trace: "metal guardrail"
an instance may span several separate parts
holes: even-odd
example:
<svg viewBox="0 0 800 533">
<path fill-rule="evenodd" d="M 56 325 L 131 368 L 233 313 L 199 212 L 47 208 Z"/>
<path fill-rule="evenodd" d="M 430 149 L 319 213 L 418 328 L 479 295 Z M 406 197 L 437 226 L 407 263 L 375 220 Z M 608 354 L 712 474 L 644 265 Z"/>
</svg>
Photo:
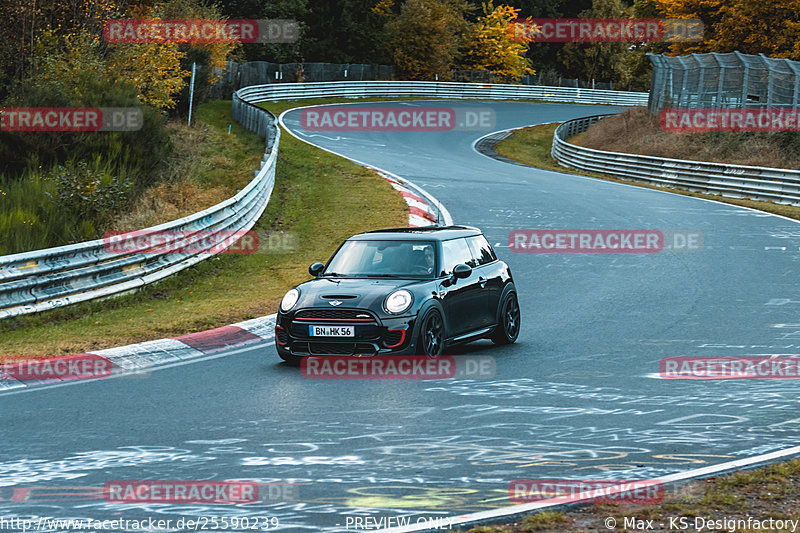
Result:
<svg viewBox="0 0 800 533">
<path fill-rule="evenodd" d="M 551 151 L 552 157 L 562 165 L 582 170 L 609 174 L 661 186 L 682 188 L 687 190 L 736 198 L 746 198 L 792 205 L 800 205 L 800 171 L 793 170 L 663 158 L 641 155 L 596 150 L 575 145 L 567 142 L 568 138 L 585 131 L 594 123 L 609 115 L 594 115 L 565 122 L 555 129 Z"/>
<path fill-rule="evenodd" d="M 427 81 L 361 81 L 350 82 L 286 83 L 246 87 L 236 92 L 241 98 L 250 102 L 274 101 L 326 97 L 362 98 L 367 97 L 410 97 L 414 96 L 459 99 L 537 99 L 558 102 L 632 106 L 647 105 L 649 93 L 563 87 L 533 86 L 523 85 L 466 83 Z"/>
<path fill-rule="evenodd" d="M 461 99 L 537 99 L 560 102 L 624 105 L 644 105 L 647 101 L 647 93 L 557 87 L 443 82 L 412 82 L 367 81 L 347 82 L 292 83 L 246 87 L 233 94 L 231 113 L 234 119 L 247 129 L 266 138 L 266 151 L 261 168 L 250 183 L 233 197 L 207 209 L 184 218 L 135 232 L 142 237 L 168 231 L 180 232 L 181 238 L 172 243 L 173 249 L 192 242 L 194 236 L 222 231 L 243 232 L 251 229 L 265 208 L 273 188 L 280 133 L 275 116 L 254 104 L 265 101 L 292 100 L 320 97 L 401 97 L 416 96 Z M 133 290 L 176 273 L 218 253 L 223 248 L 215 244 L 191 246 L 192 253 L 163 253 L 156 245 L 128 254 L 112 253 L 102 238 L 93 241 L 0 257 L 0 319 L 38 312 L 92 299 L 116 295 Z"/>
<path fill-rule="evenodd" d="M 132 233 L 143 238 L 169 232 L 178 237 L 171 244 L 171 252 L 165 253 L 153 239 L 153 246 L 148 244 L 136 249 L 137 253 L 119 254 L 103 239 L 0 257 L 0 319 L 46 310 L 92 299 L 121 294 L 167 277 L 217 254 L 230 246 L 231 242 L 218 243 L 206 238 L 209 234 L 224 231 L 240 235 L 253 227 L 267 205 L 274 185 L 275 165 L 280 134 L 275 124 L 275 116 L 263 109 L 250 105 L 243 114 L 247 128 L 266 136 L 267 146 L 261 167 L 251 182 L 234 196 L 209 208 L 180 219 Z"/>
</svg>

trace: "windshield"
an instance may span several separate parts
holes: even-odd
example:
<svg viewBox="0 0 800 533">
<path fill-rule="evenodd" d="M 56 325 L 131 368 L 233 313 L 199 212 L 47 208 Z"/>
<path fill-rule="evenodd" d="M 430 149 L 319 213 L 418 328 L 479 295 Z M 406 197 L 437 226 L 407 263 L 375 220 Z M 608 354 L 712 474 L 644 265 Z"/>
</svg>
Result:
<svg viewBox="0 0 800 533">
<path fill-rule="evenodd" d="M 366 240 L 352 240 L 344 243 L 331 260 L 322 276 L 373 277 L 399 277 L 432 278 L 436 270 L 436 248 L 433 242 L 405 241 L 389 240 L 384 241 Z"/>
</svg>

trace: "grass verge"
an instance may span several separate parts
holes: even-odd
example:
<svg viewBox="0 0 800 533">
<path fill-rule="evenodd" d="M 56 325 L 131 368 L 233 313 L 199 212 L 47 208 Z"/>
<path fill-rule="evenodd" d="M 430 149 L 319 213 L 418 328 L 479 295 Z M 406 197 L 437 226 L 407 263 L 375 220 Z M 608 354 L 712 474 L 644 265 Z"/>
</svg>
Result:
<svg viewBox="0 0 800 533">
<path fill-rule="evenodd" d="M 731 526 L 712 521 L 753 519 L 762 522 L 771 519 L 800 521 L 800 458 L 791 461 L 692 482 L 677 487 L 657 504 L 640 505 L 630 502 L 601 503 L 559 511 L 541 512 L 507 524 L 477 527 L 467 530 L 472 533 L 581 532 L 589 531 L 646 531 L 645 521 L 652 521 L 652 529 L 662 531 L 732 531 Z M 782 528 L 776 525 L 763 528 L 735 526 L 734 531 L 792 531 L 792 527 Z M 616 527 L 606 526 L 610 518 Z"/>
<path fill-rule="evenodd" d="M 755 209 L 796 219 L 800 219 L 800 207 L 746 199 L 730 198 L 718 195 L 700 193 L 674 188 L 661 187 L 639 182 L 622 180 L 609 175 L 592 172 L 586 172 L 561 166 L 550 156 L 553 134 L 558 124 L 547 124 L 516 130 L 512 135 L 496 144 L 495 149 L 499 154 L 524 164 L 536 167 L 581 175 L 678 194 L 700 198 L 708 199 Z"/>
<path fill-rule="evenodd" d="M 593 124 L 589 129 L 573 138 L 572 143 L 599 150 L 630 153 L 676 159 L 687 159 L 740 165 L 800 169 L 800 134 L 792 132 L 705 132 L 667 132 L 662 129 L 658 116 L 650 115 L 646 107 L 634 107 Z"/>
<path fill-rule="evenodd" d="M 230 106 L 228 102 L 214 101 L 197 108 L 193 125 L 189 128 L 183 120 L 168 123 L 167 128 L 174 146 L 173 155 L 168 159 L 156 181 L 159 185 L 152 187 L 129 208 L 113 220 L 111 230 L 125 231 L 143 228 L 183 217 L 209 207 L 233 195 L 251 179 L 264 150 L 264 140 L 257 136 L 249 134 L 237 125 L 231 134 L 227 133 Z"/>
<path fill-rule="evenodd" d="M 259 230 L 293 232 L 299 247 L 293 254 L 218 255 L 161 282 L 132 294 L 106 300 L 79 304 L 38 314 L 0 321 L 0 356 L 43 357 L 78 353 L 193 332 L 273 313 L 287 288 L 308 278 L 307 267 L 313 261 L 327 259 L 343 239 L 360 231 L 407 224 L 407 207 L 401 196 L 373 172 L 283 134 L 281 138 L 275 188 L 266 210 L 255 227 Z M 204 154 L 194 162 L 203 183 L 222 189 L 234 189 L 251 179 L 264 151 L 264 140 L 246 131 L 230 119 L 230 102 L 214 102 L 203 109 L 202 118 L 209 132 L 204 138 Z M 274 112 L 308 103 L 285 102 L 277 105 L 265 105 Z M 233 124 L 231 135 L 227 134 L 228 124 Z"/>
</svg>

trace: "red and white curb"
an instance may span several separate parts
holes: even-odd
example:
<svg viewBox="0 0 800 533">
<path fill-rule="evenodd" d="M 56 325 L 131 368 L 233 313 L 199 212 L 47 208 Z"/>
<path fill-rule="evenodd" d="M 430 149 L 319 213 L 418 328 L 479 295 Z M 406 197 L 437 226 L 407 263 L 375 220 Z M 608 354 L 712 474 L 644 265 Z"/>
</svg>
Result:
<svg viewBox="0 0 800 533">
<path fill-rule="evenodd" d="M 409 208 L 409 227 L 417 227 L 437 225 L 438 221 L 436 209 L 431 207 L 428 202 L 420 196 L 414 193 L 399 181 L 381 170 L 375 171 L 388 182 L 397 191 L 402 195 Z"/>
<path fill-rule="evenodd" d="M 87 355 L 97 359 L 106 360 L 110 372 L 96 379 L 127 376 L 134 377 L 146 375 L 150 370 L 173 363 L 204 357 L 225 350 L 243 347 L 253 344 L 267 342 L 271 343 L 274 339 L 275 314 L 209 330 L 189 334 L 173 338 L 161 339 L 74 355 L 35 360 L 25 363 L 29 368 L 36 363 L 36 371 L 49 375 L 58 375 L 60 372 L 51 372 L 58 362 L 68 366 L 70 362 L 85 360 Z M 3 368 L 0 372 L 0 393 L 45 385 L 52 385 L 82 379 L 67 375 L 43 379 L 18 379 L 13 376 L 14 372 L 7 372 Z"/>
</svg>

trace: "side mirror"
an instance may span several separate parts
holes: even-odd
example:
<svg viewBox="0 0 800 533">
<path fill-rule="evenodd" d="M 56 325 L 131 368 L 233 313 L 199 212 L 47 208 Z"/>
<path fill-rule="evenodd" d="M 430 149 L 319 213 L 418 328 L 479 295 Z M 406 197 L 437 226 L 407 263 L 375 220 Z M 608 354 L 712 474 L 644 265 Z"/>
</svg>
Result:
<svg viewBox="0 0 800 533">
<path fill-rule="evenodd" d="M 469 265 L 462 263 L 456 265 L 453 269 L 453 276 L 454 280 L 461 279 L 465 279 L 471 275 L 472 269 Z"/>
<path fill-rule="evenodd" d="M 310 275 L 314 277 L 318 277 L 320 273 L 324 270 L 325 266 L 322 262 L 316 262 L 312 264 L 309 267 L 308 271 Z"/>
</svg>

